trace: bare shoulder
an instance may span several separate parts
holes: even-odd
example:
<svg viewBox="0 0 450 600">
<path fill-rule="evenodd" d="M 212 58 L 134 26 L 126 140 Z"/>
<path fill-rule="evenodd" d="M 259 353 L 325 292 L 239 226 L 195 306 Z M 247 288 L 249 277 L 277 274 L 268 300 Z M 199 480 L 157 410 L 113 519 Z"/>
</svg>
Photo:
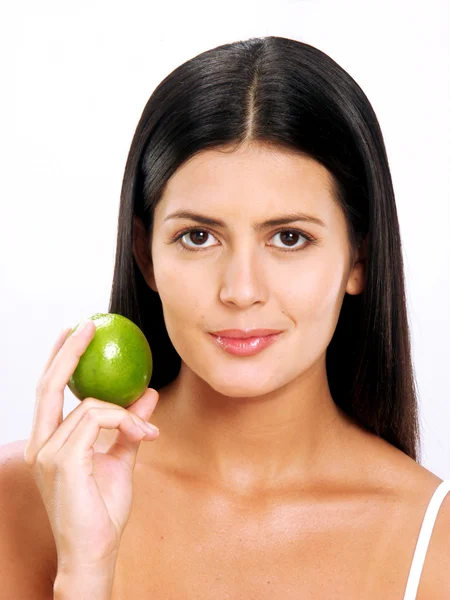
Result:
<svg viewBox="0 0 450 600">
<path fill-rule="evenodd" d="M 416 545 L 424 517 L 430 501 L 443 479 L 379 437 L 377 440 L 372 440 L 375 460 L 381 465 L 380 479 L 392 482 L 398 493 L 398 497 L 403 507 L 402 512 L 404 519 L 402 540 L 404 541 L 403 556 L 407 557 L 408 570 L 412 562 Z M 450 490 L 441 503 L 434 525 L 422 569 L 417 595 L 417 600 L 446 600 L 450 598 L 450 572 L 448 568 L 450 561 Z"/>
<path fill-rule="evenodd" d="M 29 467 L 24 458 L 24 451 L 28 440 L 18 440 L 0 446 L 0 550 L 3 568 L 7 562 L 9 576 L 16 586 L 20 585 L 27 586 L 26 578 L 35 586 L 39 581 L 43 589 L 51 589 L 56 575 L 56 549 L 52 532 L 45 508 Z M 23 583 L 19 583 L 19 578 L 24 579 Z M 25 586 L 22 593 L 25 593 Z"/>
<path fill-rule="evenodd" d="M 425 558 L 417 596 L 417 600 L 442 600 L 450 598 L 450 573 L 449 569 L 450 559 L 450 491 L 448 491 L 441 503 L 435 520 Z M 425 480 L 424 488 L 427 501 L 423 509 L 423 518 L 434 493 L 443 480 L 432 473 L 423 466 L 418 465 Z"/>
</svg>

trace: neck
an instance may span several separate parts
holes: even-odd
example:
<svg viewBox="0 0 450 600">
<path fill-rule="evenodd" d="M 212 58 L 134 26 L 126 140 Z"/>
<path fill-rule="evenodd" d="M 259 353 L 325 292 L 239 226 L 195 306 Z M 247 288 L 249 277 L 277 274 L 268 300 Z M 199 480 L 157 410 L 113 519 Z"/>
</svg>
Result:
<svg viewBox="0 0 450 600">
<path fill-rule="evenodd" d="M 182 464 L 188 472 L 240 494 L 252 494 L 291 485 L 309 487 L 343 473 L 343 456 L 346 452 L 351 422 L 349 418 L 335 403 L 330 393 L 324 364 L 315 366 L 300 378 L 279 389 L 257 397 L 227 397 L 213 389 L 182 363 L 180 374 L 162 393 L 170 419 L 161 427 L 172 427 L 177 446 L 174 450 L 178 464 Z"/>
</svg>

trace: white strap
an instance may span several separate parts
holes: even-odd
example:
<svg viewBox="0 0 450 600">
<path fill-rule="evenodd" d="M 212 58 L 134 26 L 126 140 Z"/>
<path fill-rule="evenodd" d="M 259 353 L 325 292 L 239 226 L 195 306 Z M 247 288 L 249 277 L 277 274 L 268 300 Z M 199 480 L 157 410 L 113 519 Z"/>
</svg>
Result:
<svg viewBox="0 0 450 600">
<path fill-rule="evenodd" d="M 450 490 L 450 480 L 443 480 L 436 489 L 430 501 L 425 514 L 416 546 L 414 555 L 410 570 L 404 597 L 404 600 L 415 600 L 417 593 L 421 574 L 434 525 L 436 520 L 439 509 L 446 495 Z"/>
</svg>

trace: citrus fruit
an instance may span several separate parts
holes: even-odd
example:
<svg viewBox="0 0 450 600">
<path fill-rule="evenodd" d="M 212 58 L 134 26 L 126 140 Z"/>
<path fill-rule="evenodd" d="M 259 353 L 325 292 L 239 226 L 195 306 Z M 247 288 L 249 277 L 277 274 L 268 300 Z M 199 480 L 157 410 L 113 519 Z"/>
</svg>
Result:
<svg viewBox="0 0 450 600">
<path fill-rule="evenodd" d="M 112 313 L 97 313 L 89 318 L 94 322 L 96 329 L 94 336 L 82 355 L 76 368 L 67 384 L 72 393 L 80 400 L 90 397 L 122 406 L 126 408 L 142 396 L 150 381 L 153 367 L 152 353 L 146 337 L 139 327 L 129 319 L 121 315 Z M 68 335 L 72 335 L 77 328 L 79 324 Z"/>
</svg>

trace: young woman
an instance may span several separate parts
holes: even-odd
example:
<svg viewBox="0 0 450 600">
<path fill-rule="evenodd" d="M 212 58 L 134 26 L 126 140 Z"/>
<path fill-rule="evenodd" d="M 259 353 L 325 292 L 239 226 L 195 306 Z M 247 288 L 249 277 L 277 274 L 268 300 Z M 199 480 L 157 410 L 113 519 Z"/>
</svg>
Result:
<svg viewBox="0 0 450 600">
<path fill-rule="evenodd" d="M 355 81 L 329 56 L 304 42 L 271 36 L 223 45 L 194 57 L 170 73 L 153 92 L 137 126 L 125 170 L 119 217 L 116 261 L 109 311 L 131 318 L 145 333 L 153 351 L 154 368 L 149 390 L 127 410 L 89 397 L 62 421 L 63 389 L 96 330 L 91 321 L 80 335 L 68 338 L 66 329 L 56 342 L 39 382 L 32 434 L 4 471 L 22 492 L 22 514 L 33 536 L 11 522 L 14 492 L 3 493 L 2 539 L 16 540 L 17 551 L 1 545 L 9 568 L 1 577 L 10 597 L 61 598 L 244 599 L 436 599 L 450 597 L 450 580 L 445 567 L 450 549 L 450 484 L 421 466 L 417 402 L 410 346 L 400 234 L 392 182 L 381 130 L 369 100 Z M 140 444 L 148 420 L 161 432 L 144 435 L 151 444 Z M 33 558 L 24 557 L 24 544 L 33 551 Z"/>
</svg>

